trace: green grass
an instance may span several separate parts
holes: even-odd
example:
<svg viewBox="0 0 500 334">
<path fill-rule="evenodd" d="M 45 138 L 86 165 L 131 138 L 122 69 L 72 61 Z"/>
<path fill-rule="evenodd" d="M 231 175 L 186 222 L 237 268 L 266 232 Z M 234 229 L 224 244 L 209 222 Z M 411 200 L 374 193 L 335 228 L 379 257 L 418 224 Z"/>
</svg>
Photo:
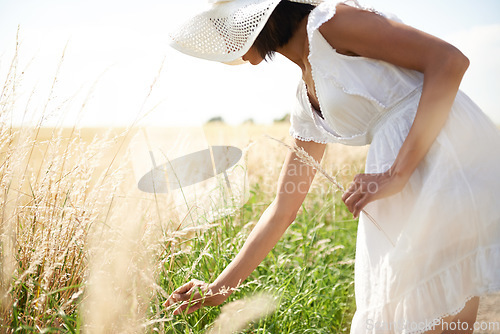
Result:
<svg viewBox="0 0 500 334">
<path fill-rule="evenodd" d="M 313 187 L 295 220 L 271 252 L 237 291 L 233 293 L 223 305 L 259 293 L 273 295 L 277 301 L 276 311 L 267 317 L 249 325 L 243 333 L 348 333 L 355 306 L 353 285 L 355 245 L 357 224 L 340 199 L 340 194 L 333 191 L 333 185 L 319 176 L 318 181 Z M 164 244 L 164 250 L 155 263 L 164 263 L 157 281 L 159 288 L 149 303 L 149 313 L 144 322 L 150 320 L 152 324 L 140 329 L 140 333 L 205 333 L 221 312 L 221 307 L 206 307 L 191 314 L 173 317 L 161 306 L 168 294 L 194 277 L 211 283 L 232 260 L 241 248 L 251 230 L 272 200 L 273 192 L 264 190 L 256 183 L 251 186 L 251 195 L 247 203 L 234 214 L 218 220 L 214 226 L 189 238 L 178 236 L 177 242 Z M 40 283 L 40 266 L 10 292 L 13 302 L 8 312 L 10 320 L 0 325 L 0 332 L 15 333 L 81 333 L 84 327 L 80 306 L 85 293 L 69 299 L 76 291 L 84 291 L 87 282 L 70 280 L 65 285 L 46 288 Z M 81 262 L 81 266 L 85 267 L 88 260 L 80 245 L 71 261 Z M 46 302 L 41 310 L 36 309 L 36 299 L 42 294 L 46 296 Z M 20 271 L 14 281 L 28 269 L 30 261 L 20 265 Z M 70 235 L 60 239 L 71 239 Z M 26 282 L 34 282 L 30 287 Z M 64 309 L 65 303 L 71 306 Z"/>
<path fill-rule="evenodd" d="M 82 132 L 77 123 L 71 128 L 43 128 L 51 114 L 62 117 L 55 123 L 63 124 L 68 101 L 57 105 L 54 99 L 58 94 L 58 76 L 64 57 L 63 53 L 44 104 L 21 104 L 17 98 L 27 64 L 20 64 L 17 56 L 20 43 L 16 43 L 15 53 L 6 74 L 0 96 L 0 184 L 2 188 L 0 210 L 0 333 L 204 333 L 221 313 L 221 307 L 203 308 L 188 316 L 171 317 L 161 304 L 175 288 L 195 277 L 211 283 L 237 254 L 254 225 L 272 200 L 270 185 L 276 182 L 284 151 L 255 139 L 266 132 L 278 138 L 286 138 L 287 124 L 259 127 L 207 127 L 214 142 L 220 141 L 222 133 L 231 144 L 236 140 L 247 147 L 264 145 L 257 149 L 248 150 L 248 166 L 254 166 L 250 200 L 233 215 L 221 219 L 212 227 L 188 238 L 174 232 L 179 217 L 169 218 L 170 204 L 135 193 L 128 197 L 130 184 L 137 192 L 127 149 L 135 125 L 97 136 L 103 129 Z M 248 327 L 245 333 L 347 333 L 354 310 L 353 264 L 357 223 L 353 220 L 328 182 L 323 179 L 312 190 L 296 220 L 267 257 L 225 304 L 259 293 L 266 293 L 277 297 L 276 312 Z M 11 120 L 16 110 L 25 112 L 26 119 L 33 117 L 34 125 L 13 128 Z M 156 76 L 139 114 L 146 115 L 146 102 L 157 80 Z M 334 149 L 330 156 L 344 158 L 344 152 Z M 45 112 L 36 120 L 38 113 L 33 106 Z M 87 110 L 87 98 L 79 111 Z M 265 164 L 261 163 L 264 156 L 272 158 Z M 341 165 L 342 159 L 329 165 Z"/>
<path fill-rule="evenodd" d="M 244 283 L 239 291 L 234 292 L 224 304 L 260 292 L 269 293 L 277 298 L 278 306 L 275 312 L 266 318 L 250 325 L 244 333 L 344 333 L 349 331 L 351 321 L 355 308 L 353 283 L 355 246 L 357 224 L 340 200 L 340 195 L 330 190 L 320 191 L 316 188 L 308 196 L 295 221 L 270 253 Z M 173 287 L 178 287 L 194 277 L 211 283 L 235 256 L 243 244 L 253 225 L 258 219 L 271 200 L 268 195 L 262 194 L 257 185 L 253 187 L 251 198 L 236 215 L 224 218 L 218 222 L 218 226 L 197 235 L 190 240 L 191 251 L 166 259 L 164 271 L 161 276 L 160 285 L 170 294 Z M 162 330 L 168 333 L 204 333 L 220 312 L 220 306 L 203 308 L 189 315 L 180 315 L 162 324 Z M 180 252 L 180 246 L 169 250 L 169 254 Z M 149 327 L 150 332 L 160 325 Z"/>
</svg>

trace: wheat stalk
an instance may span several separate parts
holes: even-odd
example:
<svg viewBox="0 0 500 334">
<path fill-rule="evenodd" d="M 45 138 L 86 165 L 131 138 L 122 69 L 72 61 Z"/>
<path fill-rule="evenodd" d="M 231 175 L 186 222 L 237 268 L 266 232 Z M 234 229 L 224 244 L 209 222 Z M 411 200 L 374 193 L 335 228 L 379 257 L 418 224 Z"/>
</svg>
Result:
<svg viewBox="0 0 500 334">
<path fill-rule="evenodd" d="M 327 172 L 323 168 L 318 161 L 317 161 L 305 151 L 302 147 L 294 146 L 289 145 L 277 139 L 270 136 L 266 136 L 269 138 L 277 142 L 286 147 L 297 156 L 297 159 L 307 165 L 310 166 L 319 172 L 331 182 L 343 193 L 345 193 L 345 188 L 333 177 Z M 392 245 L 396 246 L 384 230 L 380 226 L 372 216 L 363 209 L 362 211 L 365 215 L 385 236 Z"/>
</svg>

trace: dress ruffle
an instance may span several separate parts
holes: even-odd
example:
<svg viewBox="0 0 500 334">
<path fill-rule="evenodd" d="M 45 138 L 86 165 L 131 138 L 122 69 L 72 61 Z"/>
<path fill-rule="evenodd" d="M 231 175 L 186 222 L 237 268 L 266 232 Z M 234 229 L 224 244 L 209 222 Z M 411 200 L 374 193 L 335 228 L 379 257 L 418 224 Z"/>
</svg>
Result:
<svg viewBox="0 0 500 334">
<path fill-rule="evenodd" d="M 447 122 L 430 150 L 418 167 L 401 193 L 370 203 L 366 208 L 367 212 L 374 217 L 385 233 L 381 233 L 365 216 L 361 216 L 358 229 L 355 272 L 355 288 L 357 310 L 352 323 L 351 333 L 423 333 L 435 321 L 447 315 L 453 315 L 459 312 L 470 298 L 487 294 L 500 290 L 500 209 L 496 203 L 500 190 L 500 133 L 493 124 L 465 94 L 459 91 Z M 419 94 L 410 97 L 391 112 L 377 128 L 368 154 L 365 171 L 369 173 L 383 172 L 391 166 L 412 124 L 419 101 Z"/>
<path fill-rule="evenodd" d="M 351 328 L 351 333 L 387 333 L 418 334 L 430 330 L 433 325 L 440 324 L 440 319 L 449 315 L 458 314 L 464 307 L 466 302 L 475 296 L 480 296 L 492 293 L 500 290 L 500 283 L 498 279 L 500 275 L 500 267 L 492 265 L 500 263 L 500 244 L 486 248 L 481 248 L 466 256 L 460 261 L 451 265 L 420 285 L 415 287 L 401 298 L 391 303 L 375 306 L 370 309 L 358 309 L 352 321 Z M 464 273 L 472 273 L 465 276 Z"/>
</svg>

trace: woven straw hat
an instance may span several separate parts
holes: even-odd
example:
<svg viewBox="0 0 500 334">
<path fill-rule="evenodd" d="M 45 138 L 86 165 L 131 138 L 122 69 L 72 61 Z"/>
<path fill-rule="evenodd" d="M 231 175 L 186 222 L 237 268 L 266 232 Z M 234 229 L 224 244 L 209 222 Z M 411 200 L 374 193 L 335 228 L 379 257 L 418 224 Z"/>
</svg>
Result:
<svg viewBox="0 0 500 334">
<path fill-rule="evenodd" d="M 281 0 L 209 0 L 211 6 L 208 10 L 196 15 L 181 26 L 171 34 L 171 46 L 180 51 L 191 56 L 231 64 L 239 64 L 244 63 L 241 57 L 246 54 L 263 28 L 275 8 Z M 319 4 L 323 0 L 282 0 L 315 5 Z"/>
</svg>

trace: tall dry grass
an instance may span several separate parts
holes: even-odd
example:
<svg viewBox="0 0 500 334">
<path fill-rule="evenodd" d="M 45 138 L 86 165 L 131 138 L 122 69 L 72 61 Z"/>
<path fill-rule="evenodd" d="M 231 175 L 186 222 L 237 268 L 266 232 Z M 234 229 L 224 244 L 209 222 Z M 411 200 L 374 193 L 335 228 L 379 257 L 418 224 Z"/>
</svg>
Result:
<svg viewBox="0 0 500 334">
<path fill-rule="evenodd" d="M 152 213 L 150 199 L 129 198 L 137 195 L 124 181 L 130 174 L 129 165 L 124 148 L 134 129 L 96 134 L 90 142 L 77 127 L 65 131 L 61 128 L 46 129 L 42 126 L 48 114 L 57 115 L 65 107 L 51 103 L 56 87 L 58 69 L 41 115 L 34 126 L 15 127 L 10 123 L 14 110 L 20 110 L 17 98 L 23 71 L 19 67 L 17 49 L 6 75 L 0 98 L 0 125 L 1 245 L 0 310 L 1 332 L 40 331 L 63 329 L 73 332 L 105 333 L 116 332 L 142 332 L 147 310 L 155 287 L 153 261 L 165 231 Z M 25 116 L 31 113 L 26 109 Z"/>
<path fill-rule="evenodd" d="M 250 147 L 246 152 L 249 182 L 252 186 L 252 199 L 235 216 L 210 224 L 203 222 L 198 226 L 184 224 L 184 218 L 173 213 L 168 196 L 159 197 L 138 192 L 126 146 L 137 129 L 89 130 L 77 128 L 44 128 L 47 115 L 63 117 L 67 101 L 62 105 L 53 104 L 57 89 L 57 76 L 64 59 L 63 55 L 41 114 L 33 126 L 16 127 L 11 123 L 13 111 L 24 110 L 26 120 L 35 106 L 20 106 L 17 98 L 25 69 L 18 64 L 17 48 L 3 84 L 0 99 L 0 184 L 1 188 L 0 221 L 0 332 L 53 332 L 117 333 L 172 332 L 172 328 L 202 328 L 223 333 L 229 322 L 239 329 L 268 312 L 259 307 L 259 303 L 269 303 L 269 298 L 251 299 L 228 304 L 217 321 L 205 326 L 206 319 L 174 319 L 162 305 L 166 297 L 181 282 L 199 274 L 201 264 L 205 275 L 212 276 L 222 269 L 229 253 L 221 252 L 224 245 L 230 253 L 239 249 L 251 227 L 272 198 L 286 150 L 264 137 L 263 132 L 286 141 L 288 125 L 227 127 L 223 125 L 210 125 L 204 128 L 209 145 L 232 145 L 243 148 Z M 335 173 L 346 170 L 338 176 L 341 181 L 360 171 L 350 169 L 365 154 L 365 149 L 348 153 L 337 145 L 328 148 L 324 161 L 325 168 Z M 313 188 L 319 203 L 333 205 L 329 184 L 315 182 Z M 323 239 L 316 244 L 310 244 L 310 252 L 322 252 L 332 240 Z M 283 259 L 276 262 L 276 267 L 294 271 L 301 267 Z M 303 218 L 313 222 L 318 216 L 333 219 L 327 205 L 310 218 Z M 336 245 L 328 255 L 336 258 L 341 245 Z M 293 242 L 301 242 L 296 230 L 289 235 Z M 248 317 L 234 321 L 234 314 L 247 313 Z M 207 257 L 218 261 L 212 267 L 206 263 Z M 87 105 L 85 100 L 80 108 L 83 114 Z M 257 280 L 250 280 L 246 286 L 251 287 Z M 289 279 L 286 270 L 280 279 Z M 316 231 L 323 223 L 310 228 Z M 138 114 L 148 113 L 142 107 Z M 210 321 L 216 320 L 211 310 Z M 342 311 L 348 303 L 342 301 Z M 155 77 L 150 89 L 154 89 Z M 297 298 L 305 298 L 298 293 Z"/>
<path fill-rule="evenodd" d="M 189 239 L 195 232 L 212 227 L 208 225 L 182 230 L 180 218 L 169 214 L 168 201 L 159 203 L 154 196 L 147 196 L 137 190 L 126 148 L 135 127 L 112 131 L 96 131 L 91 140 L 83 129 L 43 128 L 47 115 L 64 114 L 64 105 L 55 105 L 51 102 L 57 88 L 57 76 L 64 59 L 63 54 L 40 118 L 31 126 L 14 127 L 11 123 L 13 112 L 19 110 L 18 90 L 22 77 L 17 48 L 6 75 L 0 98 L 0 183 L 1 187 L 0 264 L 0 331 L 5 333 L 24 332 L 61 331 L 95 333 L 143 333 L 149 326 L 169 320 L 161 306 L 166 296 L 165 290 L 156 283 L 158 274 L 166 266 L 164 258 L 169 258 L 172 245 Z M 28 105 L 25 110 L 25 119 L 31 112 Z M 81 108 L 82 114 L 86 106 L 85 101 Z"/>
</svg>

